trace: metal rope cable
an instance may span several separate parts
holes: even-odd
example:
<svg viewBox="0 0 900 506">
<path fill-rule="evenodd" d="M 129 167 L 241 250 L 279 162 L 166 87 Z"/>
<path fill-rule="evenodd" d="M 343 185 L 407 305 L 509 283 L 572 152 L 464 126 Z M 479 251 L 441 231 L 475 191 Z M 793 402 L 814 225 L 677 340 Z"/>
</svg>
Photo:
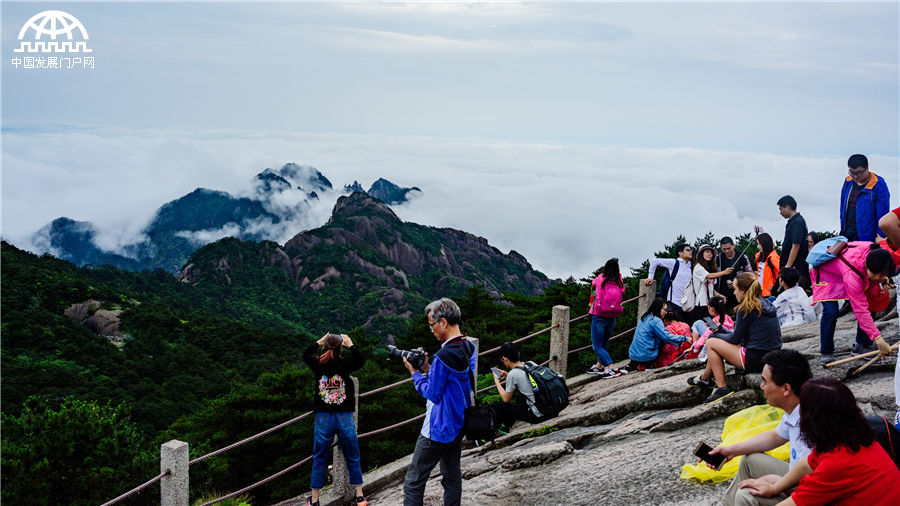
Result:
<svg viewBox="0 0 900 506">
<path fill-rule="evenodd" d="M 299 416 L 259 433 L 237 442 L 223 448 L 189 461 L 189 465 L 192 465 L 208 458 L 221 454 L 241 445 L 285 427 L 313 414 L 313 412 L 309 411 Z"/>
<path fill-rule="evenodd" d="M 240 490 L 236 491 L 224 496 L 203 504 L 202 506 L 206 506 L 218 503 L 225 500 L 242 494 L 264 484 L 289 472 L 312 460 L 312 456 L 309 456 L 304 459 L 262 480 Z"/>
<path fill-rule="evenodd" d="M 109 506 L 114 504 L 142 491 L 146 488 L 160 480 L 172 472 L 168 467 L 159 475 L 131 490 L 105 503 L 100 506 Z"/>
<path fill-rule="evenodd" d="M 637 328 L 635 327 L 627 330 L 610 338 L 610 340 L 618 338 L 623 336 L 635 330 Z M 571 354 L 586 350 L 593 347 L 593 344 L 585 346 L 570 351 L 567 353 Z"/>
<path fill-rule="evenodd" d="M 519 343 L 537 336 L 547 332 L 555 328 L 559 327 L 559 322 L 541 330 L 517 339 L 511 342 L 515 343 Z M 480 357 L 500 350 L 500 346 L 494 348 L 481 352 L 477 355 Z"/>
<path fill-rule="evenodd" d="M 412 381 L 412 377 L 387 385 L 383 386 L 367 392 L 360 394 L 359 397 L 361 398 L 381 392 L 395 387 Z"/>
<path fill-rule="evenodd" d="M 399 423 L 389 426 L 374 430 L 357 436 L 357 439 L 361 439 L 387 431 L 407 424 L 425 417 L 424 412 L 423 414 Z"/>
</svg>

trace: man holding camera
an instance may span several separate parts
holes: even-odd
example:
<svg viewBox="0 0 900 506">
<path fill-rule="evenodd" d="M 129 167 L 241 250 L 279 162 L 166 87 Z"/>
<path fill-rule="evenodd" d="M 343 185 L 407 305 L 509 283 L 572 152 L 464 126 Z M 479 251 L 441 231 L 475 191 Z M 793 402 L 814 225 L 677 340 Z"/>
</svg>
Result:
<svg viewBox="0 0 900 506">
<path fill-rule="evenodd" d="M 432 469 L 440 462 L 444 493 L 443 504 L 448 506 L 461 504 L 462 484 L 460 464 L 462 431 L 465 410 L 472 402 L 470 376 L 474 370 L 477 358 L 474 347 L 461 332 L 459 326 L 461 318 L 459 306 L 450 299 L 444 297 L 429 304 L 425 309 L 428 324 L 434 336 L 441 344 L 441 349 L 435 354 L 433 363 L 429 364 L 427 353 L 419 371 L 415 369 L 404 356 L 402 361 L 412 376 L 417 392 L 427 400 L 425 418 L 404 483 L 404 506 L 418 506 L 423 504 L 425 486 Z"/>
</svg>

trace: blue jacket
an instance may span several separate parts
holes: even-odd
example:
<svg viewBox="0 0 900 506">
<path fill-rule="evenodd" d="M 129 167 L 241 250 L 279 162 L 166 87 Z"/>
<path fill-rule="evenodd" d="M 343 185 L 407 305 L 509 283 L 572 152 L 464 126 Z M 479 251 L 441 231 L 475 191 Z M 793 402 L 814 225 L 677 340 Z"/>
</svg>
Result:
<svg viewBox="0 0 900 506">
<path fill-rule="evenodd" d="M 470 404 L 470 367 L 473 371 L 477 358 L 474 352 L 474 345 L 463 338 L 461 342 L 451 342 L 440 349 L 434 356 L 429 372 L 426 376 L 417 371 L 412 375 L 415 387 L 420 395 L 433 403 L 427 422 L 429 426 L 431 440 L 441 443 L 450 443 L 459 436 L 464 422 L 464 411 Z M 467 346 L 470 356 L 468 365 L 462 345 Z"/>
<path fill-rule="evenodd" d="M 875 241 L 876 234 L 885 237 L 878 226 L 879 219 L 890 211 L 890 194 L 884 178 L 870 172 L 870 180 L 859 192 L 856 203 L 856 225 L 858 236 L 856 240 L 861 241 Z M 849 194 L 853 184 L 852 178 L 847 176 L 841 190 L 840 212 L 841 230 L 845 228 L 845 212 L 847 207 Z"/>
<path fill-rule="evenodd" d="M 672 334 L 668 332 L 662 320 L 656 316 L 651 315 L 640 320 L 638 324 L 631 344 L 628 351 L 630 359 L 637 362 L 649 362 L 654 360 L 658 357 L 660 344 L 663 342 L 676 345 L 689 340 L 684 336 Z"/>
</svg>

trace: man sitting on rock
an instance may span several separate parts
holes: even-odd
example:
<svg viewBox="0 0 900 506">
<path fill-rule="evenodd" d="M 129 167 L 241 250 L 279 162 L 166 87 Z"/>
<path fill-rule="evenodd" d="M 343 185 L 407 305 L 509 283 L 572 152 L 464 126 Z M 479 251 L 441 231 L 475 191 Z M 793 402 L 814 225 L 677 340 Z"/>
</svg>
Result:
<svg viewBox="0 0 900 506">
<path fill-rule="evenodd" d="M 507 342 L 500 346 L 501 361 L 510 372 L 500 371 L 500 376 L 493 375 L 496 387 L 503 403 L 493 405 L 498 426 L 507 432 L 515 421 L 520 420 L 532 423 L 542 420 L 542 415 L 535 404 L 534 389 L 536 385 L 524 368 L 525 364 L 521 361 L 517 344 L 511 342 Z M 511 402 L 516 392 L 520 394 L 516 402 Z M 505 387 L 499 381 L 505 378 L 506 382 Z M 528 363 L 532 366 L 537 366 L 532 362 Z"/>
<path fill-rule="evenodd" d="M 763 358 L 764 367 L 760 386 L 769 405 L 780 408 L 785 412 L 780 423 L 775 429 L 764 432 L 742 442 L 729 446 L 719 446 L 709 453 L 725 455 L 728 460 L 743 455 L 738 472 L 722 501 L 726 505 L 773 505 L 790 497 L 791 489 L 778 496 L 765 498 L 752 495 L 749 486 L 756 482 L 776 483 L 783 476 L 798 462 L 806 458 L 812 452 L 800 436 L 800 422 L 799 395 L 801 387 L 811 376 L 809 364 L 799 352 L 789 349 L 770 351 Z M 763 452 L 775 449 L 786 442 L 790 442 L 790 462 L 786 463 Z"/>
</svg>

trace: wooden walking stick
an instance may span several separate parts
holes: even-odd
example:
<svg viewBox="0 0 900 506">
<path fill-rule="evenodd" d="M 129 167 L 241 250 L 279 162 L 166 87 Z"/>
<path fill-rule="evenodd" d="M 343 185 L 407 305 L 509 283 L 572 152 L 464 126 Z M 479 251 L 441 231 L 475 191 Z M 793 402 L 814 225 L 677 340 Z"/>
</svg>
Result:
<svg viewBox="0 0 900 506">
<path fill-rule="evenodd" d="M 825 368 L 850 362 L 857 360 L 871 357 L 880 354 L 879 349 L 874 351 L 868 352 L 858 355 L 849 357 L 831 362 L 825 365 Z M 896 343 L 891 346 L 892 350 L 896 350 L 900 344 L 900 343 Z"/>
<path fill-rule="evenodd" d="M 879 355 L 874 357 L 865 364 L 852 372 L 850 375 L 854 376 L 860 373 L 875 362 L 883 356 Z M 895 345 L 891 347 L 891 351 L 895 350 L 900 343 L 895 343 Z"/>
</svg>

